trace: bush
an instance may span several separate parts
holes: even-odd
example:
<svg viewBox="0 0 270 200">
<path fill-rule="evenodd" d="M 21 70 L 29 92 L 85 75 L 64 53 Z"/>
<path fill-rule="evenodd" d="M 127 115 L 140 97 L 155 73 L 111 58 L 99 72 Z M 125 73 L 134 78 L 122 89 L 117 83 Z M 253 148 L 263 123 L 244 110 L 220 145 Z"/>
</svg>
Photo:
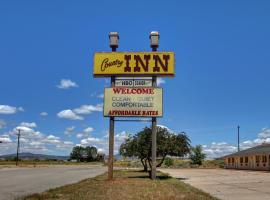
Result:
<svg viewBox="0 0 270 200">
<path fill-rule="evenodd" d="M 173 166 L 174 164 L 174 160 L 172 158 L 168 157 L 166 157 L 164 161 L 164 165 L 167 167 Z"/>
<path fill-rule="evenodd" d="M 202 167 L 207 168 L 224 168 L 225 164 L 224 160 L 206 160 L 205 162 L 204 160 Z"/>
</svg>

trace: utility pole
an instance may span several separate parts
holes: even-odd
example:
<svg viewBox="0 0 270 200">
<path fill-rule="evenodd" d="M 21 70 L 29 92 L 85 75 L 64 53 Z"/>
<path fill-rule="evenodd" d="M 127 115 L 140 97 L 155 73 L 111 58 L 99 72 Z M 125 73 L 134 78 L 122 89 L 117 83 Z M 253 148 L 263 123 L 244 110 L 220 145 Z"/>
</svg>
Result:
<svg viewBox="0 0 270 200">
<path fill-rule="evenodd" d="M 20 129 L 18 129 L 18 132 L 17 137 L 18 135 L 17 144 L 17 151 L 16 162 L 16 166 L 18 166 L 19 156 L 20 140 L 20 134 L 21 136 L 20 132 Z"/>
<path fill-rule="evenodd" d="M 151 154 L 152 166 L 151 175 L 151 179 L 154 180 L 156 179 L 156 143 L 157 125 L 157 119 L 156 117 L 152 117 L 152 150 Z M 151 47 L 153 52 L 156 52 L 159 44 L 159 33 L 155 31 L 152 31 L 150 34 L 150 41 Z M 154 76 L 152 78 L 152 87 L 157 87 L 157 78 L 158 77 Z"/>
<path fill-rule="evenodd" d="M 110 117 L 109 128 L 109 150 L 108 167 L 108 180 L 112 180 L 113 178 L 113 165 L 114 147 L 114 121 L 115 123 L 114 117 Z M 118 49 L 118 44 L 119 36 L 117 32 L 110 32 L 109 36 L 110 42 L 110 46 L 112 50 L 112 52 L 116 52 L 117 47 Z M 111 79 L 111 87 L 115 87 L 115 76 L 112 76 Z"/>
<path fill-rule="evenodd" d="M 240 126 L 238 125 L 237 129 L 238 127 L 238 153 L 240 150 L 240 136 L 239 132 L 240 130 Z"/>
</svg>

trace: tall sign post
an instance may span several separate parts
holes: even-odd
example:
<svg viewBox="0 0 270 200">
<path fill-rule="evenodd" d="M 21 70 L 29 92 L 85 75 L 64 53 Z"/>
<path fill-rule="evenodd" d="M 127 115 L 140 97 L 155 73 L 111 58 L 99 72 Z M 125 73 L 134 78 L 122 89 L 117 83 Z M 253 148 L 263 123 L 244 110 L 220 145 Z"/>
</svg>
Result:
<svg viewBox="0 0 270 200">
<path fill-rule="evenodd" d="M 128 120 L 122 119 L 114 119 L 117 117 L 124 117 L 151 118 L 152 126 L 152 143 L 151 160 L 152 164 L 151 179 L 156 180 L 156 151 L 157 117 L 163 117 L 163 92 L 162 88 L 157 87 L 157 76 L 174 76 L 174 52 L 157 52 L 159 37 L 159 32 L 151 32 L 150 37 L 152 52 L 117 52 L 119 36 L 117 32 L 112 32 L 109 34 L 110 46 L 113 52 L 97 52 L 94 56 L 94 66 L 93 71 L 94 77 L 111 77 L 111 87 L 104 90 L 104 106 L 103 111 L 104 117 L 109 117 L 110 121 L 109 126 L 109 147 L 108 170 L 108 180 L 113 180 L 113 163 L 114 141 L 114 127 L 115 121 L 141 121 L 145 122 L 147 120 L 141 119 L 132 119 Z M 115 79 L 120 77 L 122 79 Z"/>
<path fill-rule="evenodd" d="M 157 119 L 158 118 L 154 117 L 152 119 L 152 153 L 151 151 L 152 162 L 151 179 L 154 180 L 156 179 L 156 143 L 157 125 Z M 150 33 L 150 41 L 151 47 L 153 52 L 156 52 L 159 44 L 159 33 L 154 31 Z M 157 78 L 158 77 L 154 76 L 152 78 L 152 85 L 153 87 L 157 87 Z"/>
<path fill-rule="evenodd" d="M 114 116 L 110 116 L 109 129 L 109 150 L 108 167 L 108 180 L 112 180 L 113 178 L 113 165 L 114 157 L 113 159 L 114 149 Z M 111 32 L 109 35 L 110 45 L 112 52 L 116 52 L 117 47 L 118 49 L 118 44 L 119 36 L 117 32 Z M 112 76 L 111 79 L 111 87 L 114 87 L 115 85 L 115 76 Z"/>
</svg>

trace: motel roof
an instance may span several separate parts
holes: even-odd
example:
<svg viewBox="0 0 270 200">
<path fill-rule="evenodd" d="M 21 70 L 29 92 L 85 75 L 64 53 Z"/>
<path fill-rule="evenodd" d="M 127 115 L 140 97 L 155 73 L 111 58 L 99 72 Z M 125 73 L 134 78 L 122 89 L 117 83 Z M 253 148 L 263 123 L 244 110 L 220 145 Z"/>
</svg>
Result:
<svg viewBox="0 0 270 200">
<path fill-rule="evenodd" d="M 240 156 L 244 156 L 260 154 L 270 154 L 270 144 L 268 143 L 269 144 L 264 144 L 250 148 L 244 150 L 231 154 L 224 156 L 223 158 L 229 157 Z"/>
</svg>

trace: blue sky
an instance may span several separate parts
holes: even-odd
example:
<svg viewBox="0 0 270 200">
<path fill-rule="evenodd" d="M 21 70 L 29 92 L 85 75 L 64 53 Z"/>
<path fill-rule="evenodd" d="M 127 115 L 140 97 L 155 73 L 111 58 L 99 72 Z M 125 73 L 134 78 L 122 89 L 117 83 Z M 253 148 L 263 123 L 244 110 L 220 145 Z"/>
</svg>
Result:
<svg viewBox="0 0 270 200">
<path fill-rule="evenodd" d="M 270 5 L 269 1 L 202 1 L 138 1 L 134 2 L 118 1 L 1 1 L 0 6 L 0 67 L 1 71 L 0 90 L 0 137 L 4 142 L 0 147 L 0 154 L 15 152 L 15 129 L 19 126 L 25 128 L 25 138 L 22 143 L 22 151 L 64 155 L 69 154 L 71 147 L 77 144 L 95 145 L 102 151 L 107 151 L 107 141 L 108 119 L 103 117 L 101 110 L 103 88 L 109 84 L 107 79 L 92 77 L 93 53 L 99 51 L 110 51 L 108 37 L 110 31 L 119 31 L 120 39 L 118 51 L 151 51 L 149 43 L 149 34 L 153 29 L 161 34 L 159 51 L 174 51 L 176 58 L 176 76 L 172 78 L 163 78 L 161 85 L 164 89 L 164 116 L 157 122 L 176 132 L 185 131 L 191 139 L 193 145 L 202 144 L 209 157 L 212 157 L 236 151 L 237 125 L 241 125 L 241 148 L 253 146 L 265 141 L 270 142 L 269 118 L 270 86 L 268 82 L 270 71 L 270 42 L 269 13 Z M 116 122 L 116 152 L 119 145 L 124 139 L 126 133 L 134 133 L 149 124 L 145 123 L 128 123 Z M 39 115 L 46 111 L 46 116 Z"/>
</svg>

